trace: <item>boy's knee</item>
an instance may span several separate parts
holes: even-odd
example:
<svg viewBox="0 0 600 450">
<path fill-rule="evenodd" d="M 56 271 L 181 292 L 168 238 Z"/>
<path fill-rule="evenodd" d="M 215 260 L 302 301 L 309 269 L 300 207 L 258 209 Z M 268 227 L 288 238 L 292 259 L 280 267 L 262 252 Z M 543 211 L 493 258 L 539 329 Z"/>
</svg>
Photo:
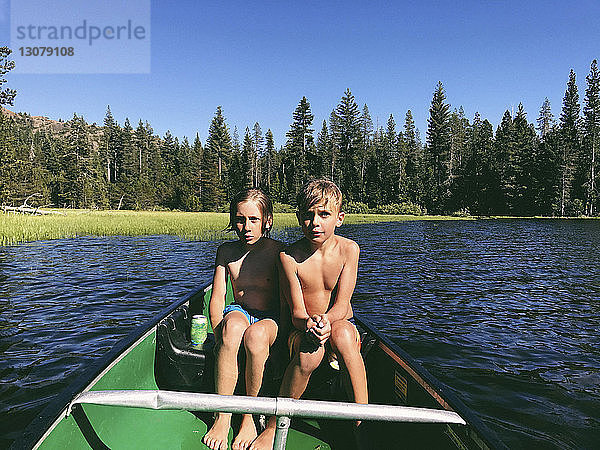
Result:
<svg viewBox="0 0 600 450">
<path fill-rule="evenodd" d="M 341 323 L 336 323 L 336 326 L 332 328 L 330 339 L 331 344 L 334 350 L 351 350 L 358 349 L 358 342 L 356 329 L 349 321 L 340 321 Z"/>
<path fill-rule="evenodd" d="M 223 320 L 221 333 L 223 342 L 232 341 L 239 341 L 247 327 L 247 325 L 244 320 L 238 318 L 234 316 L 232 317 L 227 317 Z"/>
<path fill-rule="evenodd" d="M 340 343 L 340 344 L 356 342 L 356 332 L 352 324 L 346 321 L 338 321 L 332 328 L 330 338 L 334 343 Z"/>
<path fill-rule="evenodd" d="M 263 353 L 268 352 L 269 344 L 269 337 L 266 331 L 261 328 L 250 327 L 246 329 L 244 335 L 243 340 L 245 348 L 249 353 L 254 354 L 259 354 Z"/>
</svg>

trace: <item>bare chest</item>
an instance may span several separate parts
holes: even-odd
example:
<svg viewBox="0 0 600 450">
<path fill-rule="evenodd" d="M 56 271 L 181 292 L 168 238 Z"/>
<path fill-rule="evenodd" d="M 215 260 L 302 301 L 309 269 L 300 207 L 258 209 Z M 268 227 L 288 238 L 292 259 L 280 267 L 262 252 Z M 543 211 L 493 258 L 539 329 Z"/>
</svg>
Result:
<svg viewBox="0 0 600 450">
<path fill-rule="evenodd" d="M 251 288 L 268 287 L 272 286 L 276 275 L 275 259 L 272 255 L 263 253 L 257 254 L 250 253 L 235 261 L 232 261 L 227 264 L 228 273 L 234 286 L 237 290 L 245 290 Z"/>
<path fill-rule="evenodd" d="M 310 259 L 305 262 L 298 265 L 298 277 L 300 281 L 302 289 L 305 294 L 312 292 L 320 292 L 329 293 L 334 290 L 337 285 L 343 265 L 339 258 L 319 258 L 311 260 Z"/>
</svg>

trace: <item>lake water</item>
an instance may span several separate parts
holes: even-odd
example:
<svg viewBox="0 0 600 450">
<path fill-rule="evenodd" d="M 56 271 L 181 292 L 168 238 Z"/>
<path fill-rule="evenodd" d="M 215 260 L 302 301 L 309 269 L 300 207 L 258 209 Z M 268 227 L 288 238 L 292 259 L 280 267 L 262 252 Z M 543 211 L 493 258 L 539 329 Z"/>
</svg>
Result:
<svg viewBox="0 0 600 450">
<path fill-rule="evenodd" d="M 358 285 L 353 301 L 356 311 L 363 313 L 449 387 L 511 448 L 597 448 L 600 441 L 600 221 L 483 220 L 479 221 L 427 221 L 344 226 L 339 233 L 357 240 L 361 247 Z M 0 247 L 0 448 L 7 447 L 46 404 L 96 359 L 139 324 L 210 277 L 217 242 L 189 242 L 174 236 L 69 239 Z M 288 242 L 299 236 L 295 230 L 277 236 Z"/>
</svg>

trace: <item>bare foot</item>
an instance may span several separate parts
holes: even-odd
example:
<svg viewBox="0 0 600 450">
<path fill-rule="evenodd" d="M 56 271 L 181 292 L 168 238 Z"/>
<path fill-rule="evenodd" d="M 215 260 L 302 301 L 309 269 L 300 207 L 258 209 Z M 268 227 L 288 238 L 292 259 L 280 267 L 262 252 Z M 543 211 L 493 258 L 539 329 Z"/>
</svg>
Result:
<svg viewBox="0 0 600 450">
<path fill-rule="evenodd" d="M 228 437 L 231 419 L 231 414 L 217 414 L 217 416 L 214 423 L 208 432 L 204 436 L 202 440 L 206 446 L 213 450 L 227 450 L 228 444 Z"/>
<path fill-rule="evenodd" d="M 253 418 L 251 414 L 244 414 L 241 423 L 239 432 L 235 438 L 232 444 L 232 450 L 244 450 L 248 449 L 253 440 L 257 437 L 257 433 Z"/>
<path fill-rule="evenodd" d="M 275 435 L 276 427 L 272 426 L 269 426 L 254 440 L 248 450 L 270 450 L 273 448 L 273 444 Z"/>
</svg>

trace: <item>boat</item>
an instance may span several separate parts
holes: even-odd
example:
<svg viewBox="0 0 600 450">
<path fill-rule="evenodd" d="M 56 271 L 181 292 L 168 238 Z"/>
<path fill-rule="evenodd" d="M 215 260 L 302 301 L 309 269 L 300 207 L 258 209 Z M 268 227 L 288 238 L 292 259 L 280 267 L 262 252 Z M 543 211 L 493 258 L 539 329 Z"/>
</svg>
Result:
<svg viewBox="0 0 600 450">
<path fill-rule="evenodd" d="M 194 346 L 190 340 L 191 316 L 207 312 L 212 285 L 206 284 L 183 297 L 132 332 L 60 394 L 37 416 L 13 444 L 12 449 L 129 449 L 206 448 L 201 440 L 211 423 L 215 411 L 255 414 L 259 421 L 270 415 L 277 415 L 277 432 L 273 448 L 321 450 L 363 448 L 386 449 L 409 448 L 498 449 L 507 448 L 454 394 L 397 345 L 381 333 L 365 318 L 354 316 L 361 335 L 361 350 L 367 371 L 370 405 L 359 405 L 348 402 L 339 370 L 326 361 L 313 375 L 306 393 L 300 401 L 276 397 L 282 371 L 280 361 L 272 355 L 265 369 L 264 383 L 258 398 L 240 395 L 222 396 L 213 393 L 214 339 L 209 325 L 208 339 L 202 346 Z M 359 433 L 354 432 L 353 421 L 362 420 Z M 228 303 L 233 299 L 228 288 Z M 235 413 L 232 428 L 236 428 Z M 230 429 L 230 444 L 233 433 Z"/>
</svg>

